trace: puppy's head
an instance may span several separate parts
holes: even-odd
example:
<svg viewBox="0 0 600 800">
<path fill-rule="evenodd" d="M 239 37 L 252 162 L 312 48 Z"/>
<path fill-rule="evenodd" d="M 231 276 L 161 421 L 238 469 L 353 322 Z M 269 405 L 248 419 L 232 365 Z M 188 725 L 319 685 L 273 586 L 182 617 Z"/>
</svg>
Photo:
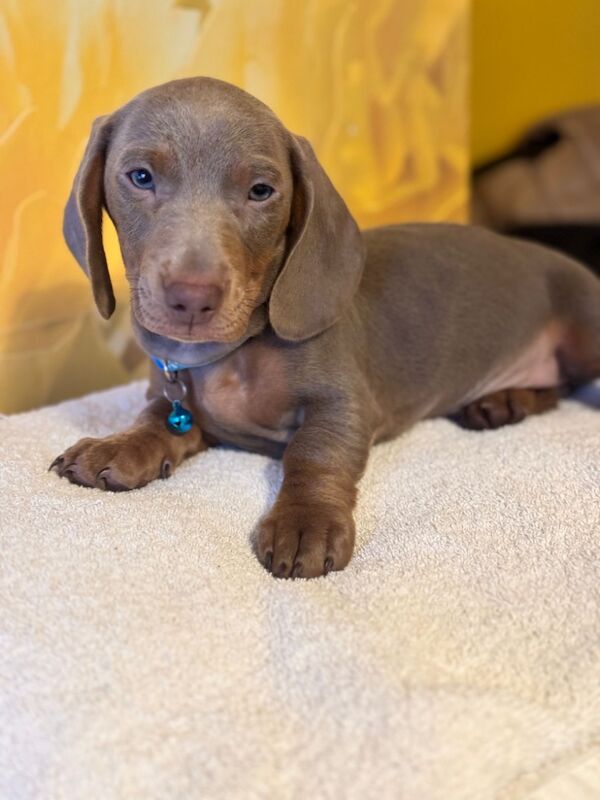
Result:
<svg viewBox="0 0 600 800">
<path fill-rule="evenodd" d="M 215 79 L 200 78 L 177 81 L 146 91 L 117 112 L 96 120 L 65 211 L 64 234 L 70 249 L 91 280 L 96 303 L 103 317 L 108 318 L 114 310 L 114 298 L 102 242 L 101 219 L 104 206 L 116 227 L 131 291 L 132 311 L 137 324 L 153 334 L 186 343 L 234 342 L 244 336 L 254 310 L 267 302 L 271 325 L 281 338 L 298 341 L 319 333 L 337 321 L 359 283 L 363 262 L 363 243 L 357 226 L 305 140 L 290 134 L 265 105 L 241 90 Z"/>
</svg>

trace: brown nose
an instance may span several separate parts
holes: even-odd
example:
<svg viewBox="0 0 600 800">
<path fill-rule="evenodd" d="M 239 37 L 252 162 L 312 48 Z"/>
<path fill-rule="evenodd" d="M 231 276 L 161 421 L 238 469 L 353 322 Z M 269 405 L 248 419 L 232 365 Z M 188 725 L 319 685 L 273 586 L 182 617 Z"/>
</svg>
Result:
<svg viewBox="0 0 600 800">
<path fill-rule="evenodd" d="M 165 296 L 167 305 L 176 312 L 198 313 L 204 316 L 216 310 L 221 303 L 223 291 L 219 286 L 212 284 L 203 284 L 179 282 L 175 282 L 165 287 Z"/>
</svg>

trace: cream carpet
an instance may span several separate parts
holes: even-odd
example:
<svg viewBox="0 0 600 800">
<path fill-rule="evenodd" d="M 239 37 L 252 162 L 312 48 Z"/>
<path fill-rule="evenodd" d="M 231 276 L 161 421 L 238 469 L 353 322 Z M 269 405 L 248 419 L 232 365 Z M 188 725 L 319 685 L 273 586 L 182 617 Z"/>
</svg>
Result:
<svg viewBox="0 0 600 800">
<path fill-rule="evenodd" d="M 477 800 L 518 798 L 586 800 L 600 796 L 600 408 L 600 385 L 587 389 L 588 406 L 569 400 L 557 411 L 496 432 L 465 432 L 446 420 L 425 421 L 399 440 L 375 448 L 361 486 L 356 554 L 348 570 L 314 581 L 278 581 L 267 574 L 252 555 L 251 530 L 274 496 L 281 477 L 280 464 L 263 457 L 219 448 L 191 459 L 170 478 L 133 493 L 109 494 L 74 486 L 45 470 L 56 455 L 83 435 L 102 435 L 126 426 L 143 403 L 144 385 L 140 383 L 0 421 L 0 797 L 4 800 L 63 800 L 314 799 Z"/>
</svg>

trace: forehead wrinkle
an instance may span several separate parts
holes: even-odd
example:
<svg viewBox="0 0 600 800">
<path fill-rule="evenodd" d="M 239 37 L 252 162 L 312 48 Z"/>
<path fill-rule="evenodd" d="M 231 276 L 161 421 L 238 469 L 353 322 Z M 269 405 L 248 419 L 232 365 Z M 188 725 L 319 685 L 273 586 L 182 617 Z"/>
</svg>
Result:
<svg viewBox="0 0 600 800">
<path fill-rule="evenodd" d="M 227 151 L 232 146 L 239 145 L 248 149 L 263 150 L 265 154 L 271 153 L 281 140 L 282 134 L 279 123 L 271 114 L 260 113 L 260 109 L 249 109 L 238 108 L 230 102 L 226 103 L 215 100 L 203 104 L 191 103 L 182 98 L 174 98 L 172 102 L 154 103 L 142 103 L 132 110 L 126 126 L 133 133 L 140 133 L 146 138 L 166 141 L 174 145 L 188 147 L 193 151 L 194 145 Z"/>
</svg>

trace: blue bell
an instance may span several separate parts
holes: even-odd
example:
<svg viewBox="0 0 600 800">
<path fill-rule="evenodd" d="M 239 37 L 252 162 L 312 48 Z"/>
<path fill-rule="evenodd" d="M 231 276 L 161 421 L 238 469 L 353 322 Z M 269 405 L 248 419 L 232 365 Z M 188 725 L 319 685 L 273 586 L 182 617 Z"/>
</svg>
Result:
<svg viewBox="0 0 600 800">
<path fill-rule="evenodd" d="M 175 400 L 172 405 L 172 409 L 168 416 L 166 421 L 167 427 L 171 433 L 178 435 L 182 435 L 188 432 L 193 427 L 193 417 L 189 410 L 182 407 L 180 401 Z"/>
</svg>

